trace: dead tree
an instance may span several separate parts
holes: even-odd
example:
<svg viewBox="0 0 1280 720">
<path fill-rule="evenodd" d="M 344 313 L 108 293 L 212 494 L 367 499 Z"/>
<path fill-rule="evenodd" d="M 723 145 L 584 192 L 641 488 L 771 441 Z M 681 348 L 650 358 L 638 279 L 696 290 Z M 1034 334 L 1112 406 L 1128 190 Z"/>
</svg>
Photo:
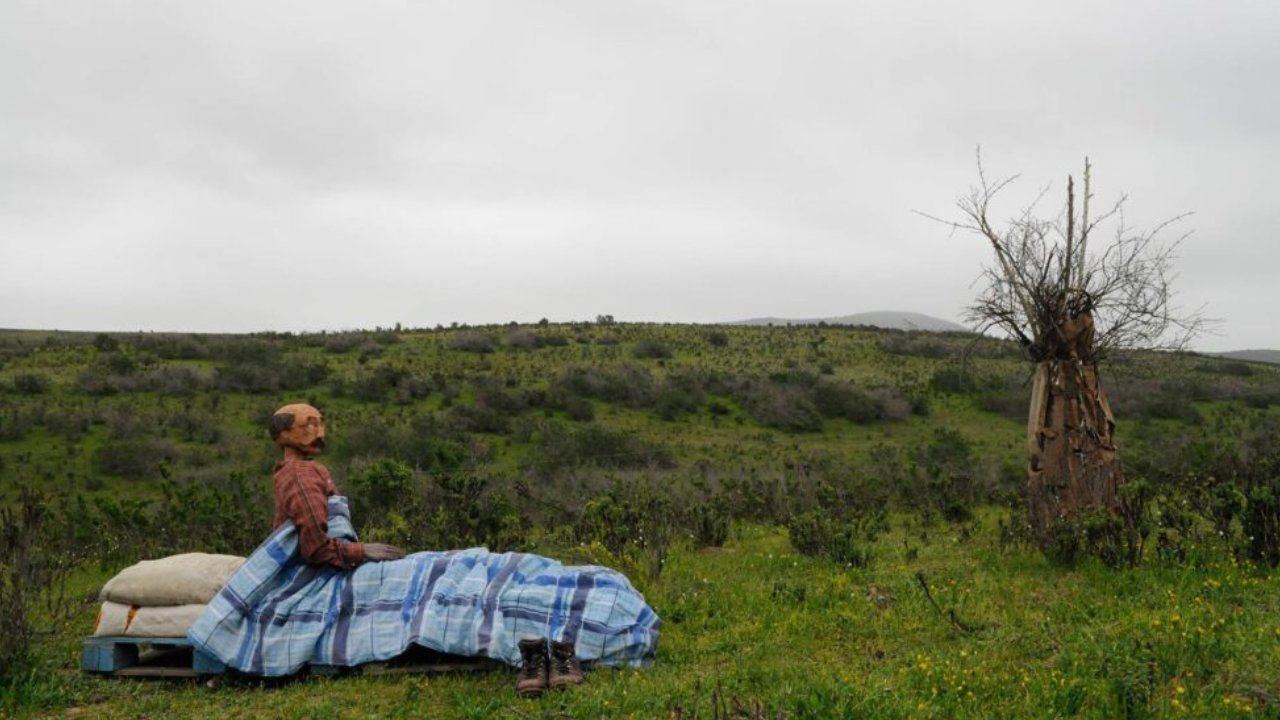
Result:
<svg viewBox="0 0 1280 720">
<path fill-rule="evenodd" d="M 1082 194 L 1077 195 L 1074 178 L 1067 178 L 1065 207 L 1052 218 L 1037 217 L 1035 206 L 1048 193 L 998 228 L 991 220 L 992 202 L 1017 176 L 990 183 L 978 158 L 978 184 L 958 200 L 960 220 L 940 220 L 954 229 L 978 234 L 990 243 L 996 261 L 982 270 L 986 286 L 967 313 L 979 332 L 998 329 L 1020 342 L 1034 366 L 1027 432 L 1029 459 L 1027 493 L 1030 525 L 1043 544 L 1049 542 L 1059 524 L 1092 512 L 1118 512 L 1123 474 L 1114 439 L 1114 419 L 1098 373 L 1099 363 L 1117 349 L 1181 349 L 1206 323 L 1199 311 L 1185 314 L 1174 306 L 1171 286 L 1173 253 L 1185 235 L 1166 243 L 1159 237 L 1180 215 L 1147 232 L 1134 231 L 1123 222 L 1124 196 L 1099 214 L 1091 214 L 1091 165 L 1085 159 Z M 1114 233 L 1104 243 L 1094 238 L 1102 225 L 1114 226 Z"/>
</svg>

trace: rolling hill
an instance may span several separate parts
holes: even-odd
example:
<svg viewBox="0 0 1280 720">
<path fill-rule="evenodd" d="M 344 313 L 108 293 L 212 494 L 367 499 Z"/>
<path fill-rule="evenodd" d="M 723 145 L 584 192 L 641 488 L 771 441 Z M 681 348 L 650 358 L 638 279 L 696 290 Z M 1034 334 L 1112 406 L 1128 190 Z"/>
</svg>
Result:
<svg viewBox="0 0 1280 720">
<path fill-rule="evenodd" d="M 886 329 L 940 331 L 964 331 L 968 328 L 950 321 L 919 313 L 903 311 L 876 311 L 834 317 L 803 319 L 796 319 L 773 317 L 756 318 L 731 322 L 726 324 L 754 326 L 816 325 L 820 324 L 876 327 Z"/>
</svg>

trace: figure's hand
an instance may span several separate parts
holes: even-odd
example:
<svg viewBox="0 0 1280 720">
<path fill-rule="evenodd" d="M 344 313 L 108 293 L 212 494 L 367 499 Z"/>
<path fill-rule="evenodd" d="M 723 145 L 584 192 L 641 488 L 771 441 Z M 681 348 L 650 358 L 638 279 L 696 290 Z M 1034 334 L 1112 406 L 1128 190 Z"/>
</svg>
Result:
<svg viewBox="0 0 1280 720">
<path fill-rule="evenodd" d="M 396 560 L 403 558 L 405 554 L 403 550 L 395 546 L 381 543 L 365 543 L 363 546 L 365 558 L 368 561 L 378 562 Z"/>
</svg>

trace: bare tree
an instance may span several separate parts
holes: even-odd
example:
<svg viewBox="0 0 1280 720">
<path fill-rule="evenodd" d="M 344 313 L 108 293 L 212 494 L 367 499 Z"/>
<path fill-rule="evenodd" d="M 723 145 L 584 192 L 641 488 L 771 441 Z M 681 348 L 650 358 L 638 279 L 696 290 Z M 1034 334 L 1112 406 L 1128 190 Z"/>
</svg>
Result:
<svg viewBox="0 0 1280 720">
<path fill-rule="evenodd" d="M 1146 232 L 1136 231 L 1124 223 L 1124 196 L 1098 214 L 1091 213 L 1091 165 L 1085 159 L 1082 194 L 1077 195 L 1074 178 L 1068 176 L 1065 207 L 1049 218 L 1036 216 L 1036 207 L 1048 193 L 1046 188 L 1030 206 L 998 227 L 991 220 L 993 202 L 1018 176 L 991 182 L 978 157 L 978 184 L 958 200 L 959 220 L 935 219 L 958 231 L 971 232 L 987 239 L 996 259 L 982 270 L 986 286 L 967 313 L 980 332 L 998 329 L 1020 342 L 1034 367 L 1027 438 L 1030 461 L 1028 471 L 1029 520 L 1043 544 L 1051 538 L 1057 524 L 1093 511 L 1117 512 L 1123 475 L 1114 441 L 1114 419 L 1097 371 L 1099 362 L 1118 349 L 1180 349 L 1207 325 L 1200 311 L 1184 313 L 1173 305 L 1172 264 L 1176 248 L 1186 235 L 1165 242 L 1161 235 L 1184 216 L 1175 217 Z M 1095 237 L 1104 225 L 1113 229 L 1104 241 Z"/>
</svg>

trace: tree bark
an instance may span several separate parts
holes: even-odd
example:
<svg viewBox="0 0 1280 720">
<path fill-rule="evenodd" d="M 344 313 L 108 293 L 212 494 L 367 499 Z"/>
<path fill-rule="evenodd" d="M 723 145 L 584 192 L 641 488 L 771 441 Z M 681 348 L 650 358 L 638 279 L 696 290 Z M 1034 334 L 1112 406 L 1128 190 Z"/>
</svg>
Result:
<svg viewBox="0 0 1280 720">
<path fill-rule="evenodd" d="M 1028 422 L 1028 446 L 1030 457 L 1028 472 L 1029 516 L 1033 531 L 1043 541 L 1049 540 L 1057 524 L 1094 511 L 1118 512 L 1120 508 L 1119 488 L 1123 483 L 1123 473 L 1114 442 L 1114 418 L 1098 376 L 1097 365 L 1092 359 L 1093 324 L 1089 313 L 1083 313 L 1060 324 L 1061 353 L 1036 365 Z"/>
</svg>

